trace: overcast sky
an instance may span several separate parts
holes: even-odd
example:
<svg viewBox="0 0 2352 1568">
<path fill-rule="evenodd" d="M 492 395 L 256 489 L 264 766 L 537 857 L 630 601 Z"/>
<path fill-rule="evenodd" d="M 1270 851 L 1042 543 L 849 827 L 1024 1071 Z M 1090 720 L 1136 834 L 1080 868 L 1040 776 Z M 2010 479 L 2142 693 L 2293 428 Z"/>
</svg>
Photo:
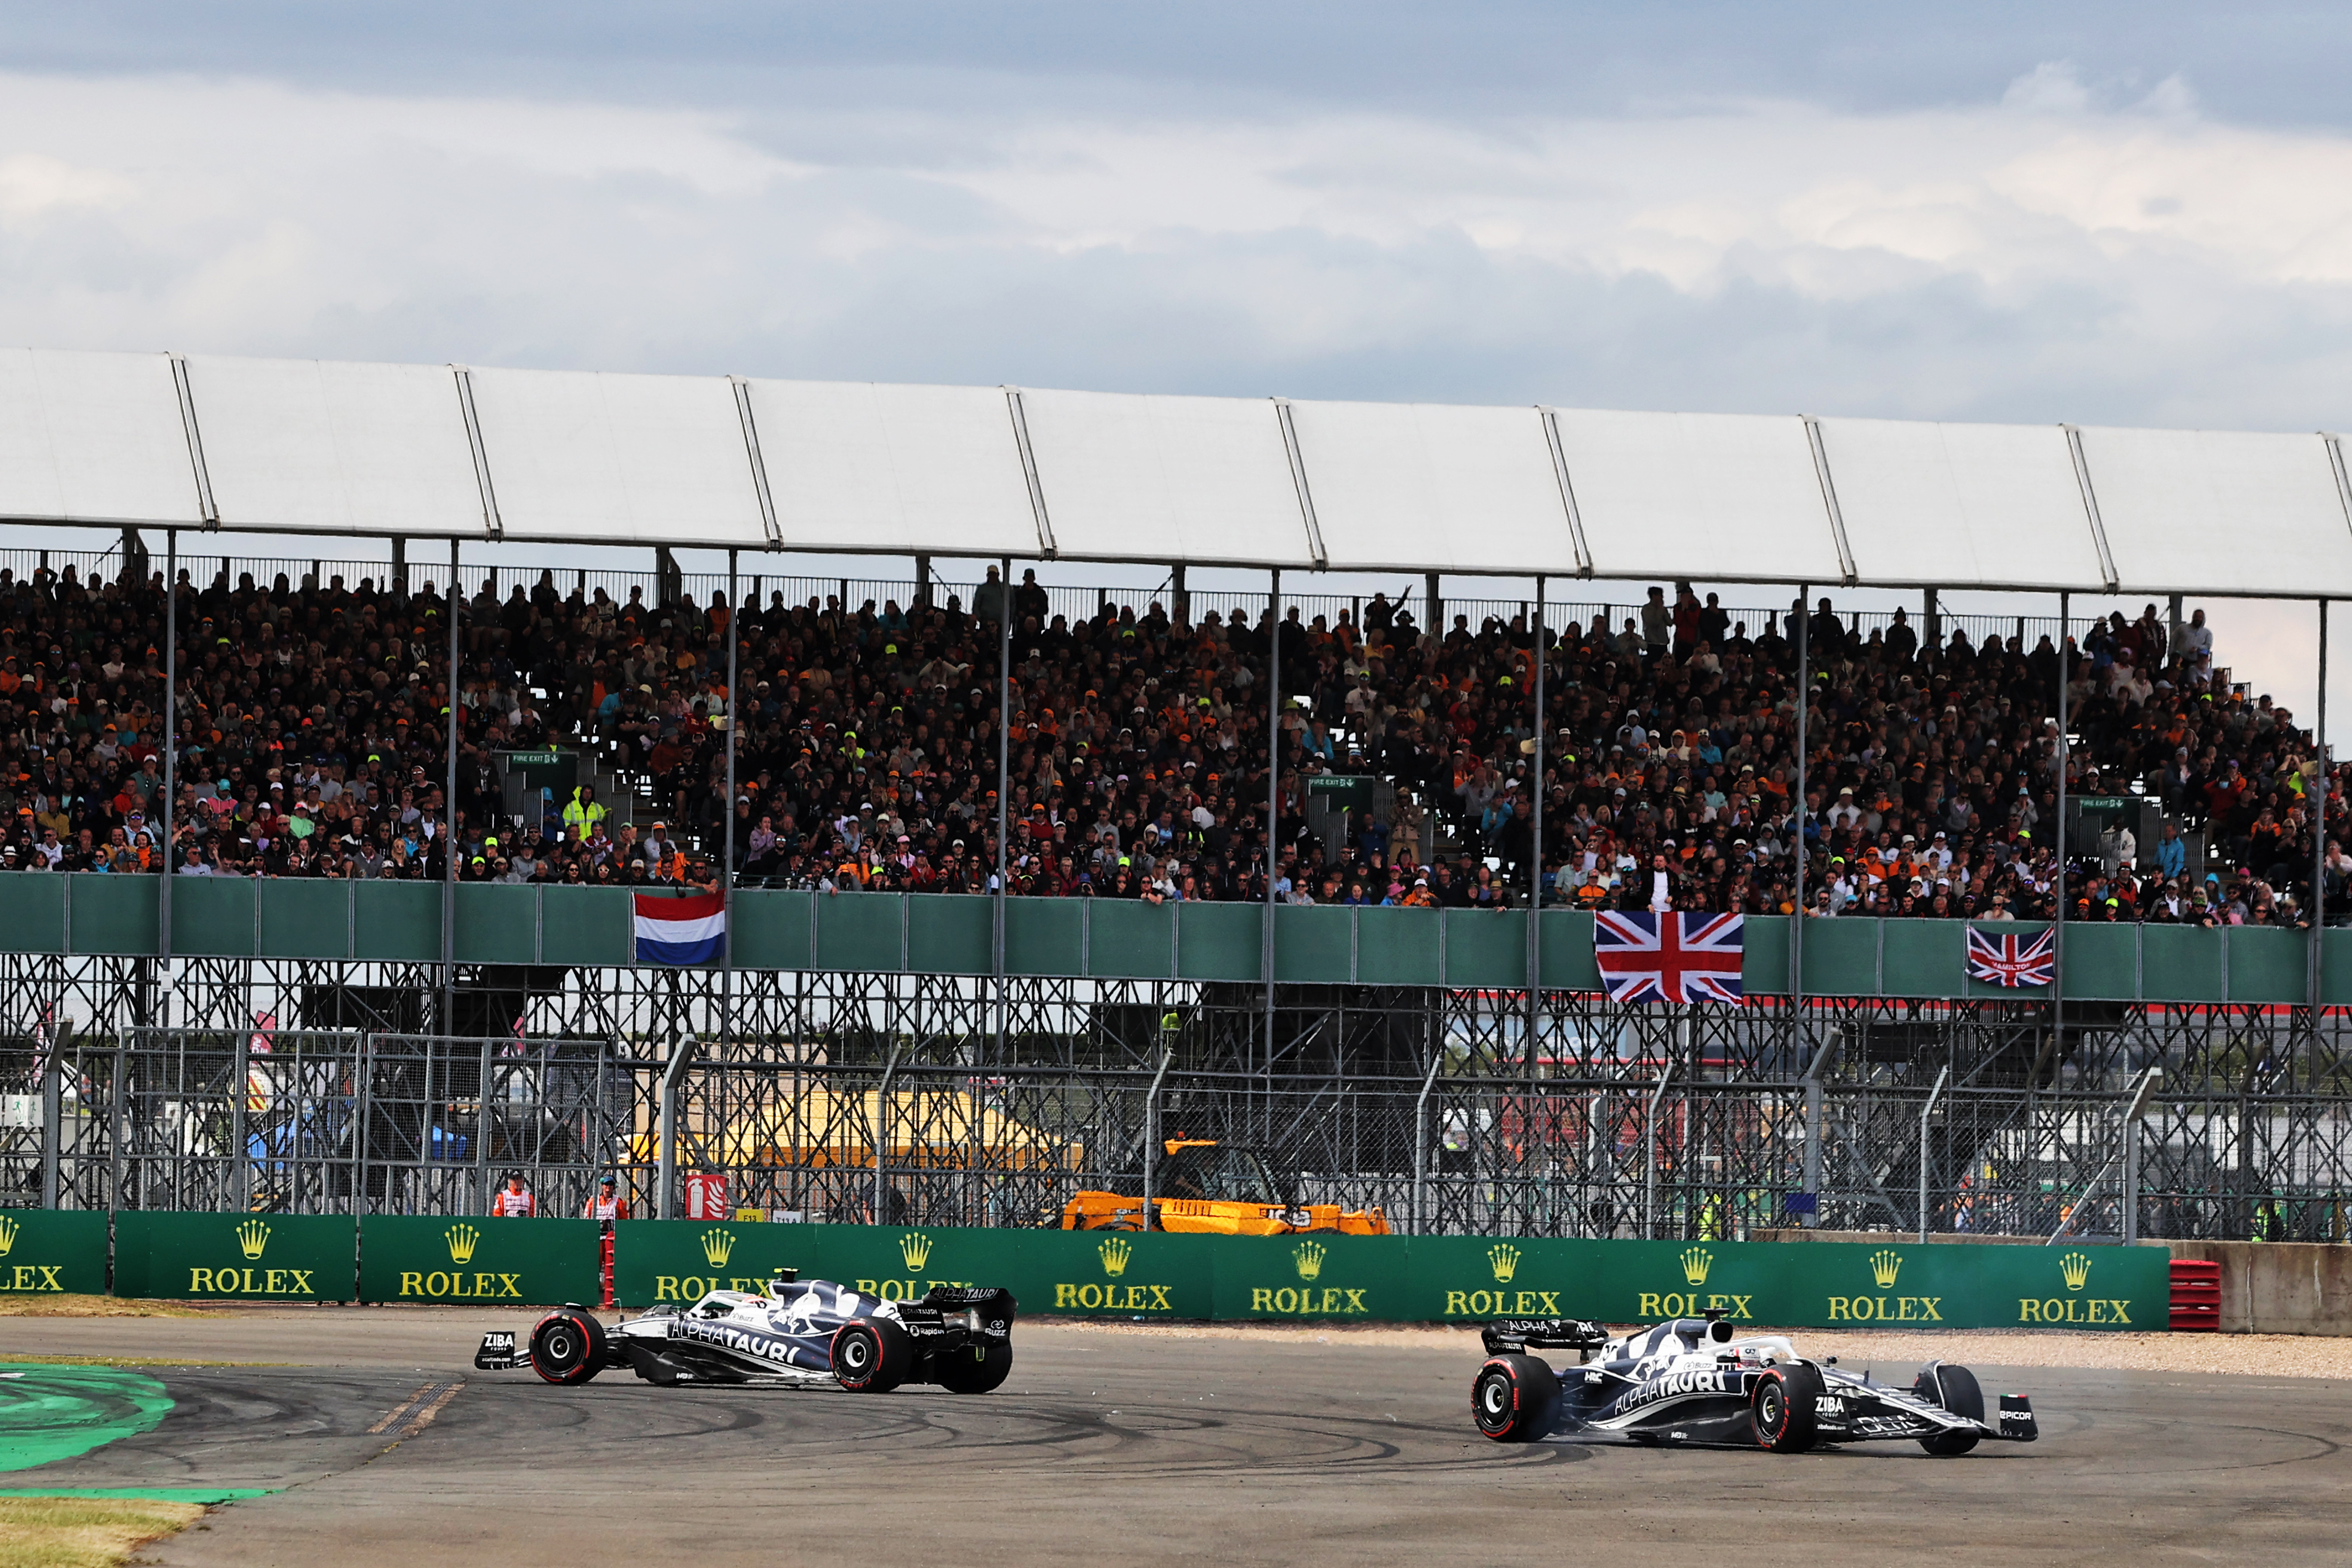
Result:
<svg viewBox="0 0 2352 1568">
<path fill-rule="evenodd" d="M 2137 5 L 1924 6 L 1222 5 L 0 5 L 0 342 L 38 345 L 1190 392 L 2311 430 L 2352 427 L 2352 7 Z M 2217 610 L 2233 661 L 2308 713 L 2310 610 Z"/>
</svg>

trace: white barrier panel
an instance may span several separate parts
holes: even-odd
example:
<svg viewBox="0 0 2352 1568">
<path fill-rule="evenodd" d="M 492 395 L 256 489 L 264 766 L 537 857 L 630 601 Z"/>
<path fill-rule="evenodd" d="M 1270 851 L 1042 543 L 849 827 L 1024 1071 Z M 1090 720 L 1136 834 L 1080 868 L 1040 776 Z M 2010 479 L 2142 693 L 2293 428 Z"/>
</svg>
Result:
<svg viewBox="0 0 2352 1568">
<path fill-rule="evenodd" d="M 200 438 L 223 527 L 359 534 L 482 537 L 486 531 L 484 509 L 454 372 L 446 366 L 196 357 L 187 366 L 192 398 L 201 410 Z"/>
<path fill-rule="evenodd" d="M 165 355 L 12 350 L 0 353 L 0 516 L 16 519 L 100 523 L 201 524 L 203 520 L 191 456 L 169 360 Z"/>
</svg>

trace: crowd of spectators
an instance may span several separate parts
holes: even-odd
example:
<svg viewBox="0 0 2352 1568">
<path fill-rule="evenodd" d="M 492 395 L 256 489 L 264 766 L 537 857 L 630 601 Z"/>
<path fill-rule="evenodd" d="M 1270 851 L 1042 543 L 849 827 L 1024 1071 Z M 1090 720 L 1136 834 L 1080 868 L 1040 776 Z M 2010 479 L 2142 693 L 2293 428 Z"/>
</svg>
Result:
<svg viewBox="0 0 2352 1568">
<path fill-rule="evenodd" d="M 1279 898 L 1297 902 L 1506 907 L 1526 903 L 1539 854 L 1545 900 L 1590 907 L 1784 912 L 1796 906 L 1794 837 L 1802 824 L 1808 914 L 2038 919 L 2065 898 L 2069 919 L 2292 924 L 2309 916 L 2315 750 L 2287 710 L 2218 682 L 2201 612 L 2176 636 L 2155 608 L 2092 625 L 2068 657 L 2072 795 L 2153 798 L 2167 826 L 2152 844 L 2118 828 L 2074 835 L 2063 894 L 2056 862 L 2058 648 L 1957 630 L 1927 645 L 1906 613 L 1864 635 L 1826 599 L 1747 625 L 1686 584 L 1658 590 L 1632 619 L 1545 627 L 1541 652 L 1524 617 L 1431 631 L 1377 595 L 1355 620 L 1113 608 L 1072 626 L 1034 582 L 987 582 L 967 605 L 707 604 L 561 591 L 551 574 L 457 602 L 457 799 L 446 799 L 449 599 L 360 584 L 178 582 L 177 798 L 163 833 L 164 596 L 161 573 L 84 583 L 71 572 L 0 578 L 0 865 L 31 870 L 440 879 L 452 844 L 466 879 L 716 886 L 730 809 L 736 877 L 763 886 L 988 892 L 995 883 L 1000 744 L 1005 749 L 1010 892 L 1185 900 Z M 649 796 L 625 826 L 585 788 L 512 816 L 498 753 L 582 748 Z M 1310 809 L 1324 773 L 1371 780 L 1350 810 Z M 2349 872 L 2332 786 L 2326 895 L 2338 900 Z M 1806 690 L 1806 801 L 1796 803 L 1799 689 Z M 1011 714 L 1000 705 L 1000 629 L 1011 624 Z M 1804 614 L 1811 679 L 1797 681 L 1794 629 Z M 734 799 L 723 771 L 728 726 L 739 725 Z M 740 635 L 740 686 L 727 683 L 729 635 Z M 1269 821 L 1268 728 L 1280 731 Z M 1265 683 L 1278 647 L 1279 720 Z"/>
</svg>

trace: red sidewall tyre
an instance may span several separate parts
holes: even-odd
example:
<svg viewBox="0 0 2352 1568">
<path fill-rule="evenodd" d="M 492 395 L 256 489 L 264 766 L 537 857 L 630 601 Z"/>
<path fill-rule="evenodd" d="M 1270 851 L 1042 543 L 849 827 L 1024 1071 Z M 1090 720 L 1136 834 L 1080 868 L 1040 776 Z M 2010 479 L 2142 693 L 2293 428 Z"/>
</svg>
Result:
<svg viewBox="0 0 2352 1568">
<path fill-rule="evenodd" d="M 595 1377 L 604 1364 L 607 1344 L 602 1323 L 591 1317 L 565 1310 L 546 1314 L 534 1328 L 529 1339 L 530 1363 L 536 1374 L 548 1383 L 567 1386 L 583 1384 Z"/>
<path fill-rule="evenodd" d="M 1560 1395 L 1557 1374 L 1539 1358 L 1523 1354 L 1496 1355 L 1484 1363 L 1473 1382 L 1473 1419 L 1482 1433 L 1496 1442 L 1519 1443 L 1535 1441 L 1549 1434 L 1558 1410 Z"/>
<path fill-rule="evenodd" d="M 1751 1428 L 1759 1446 L 1774 1452 L 1801 1452 L 1813 1447 L 1817 1431 L 1816 1402 L 1823 1388 L 1820 1373 L 1811 1365 L 1801 1364 L 1769 1368 L 1761 1374 L 1750 1396 Z"/>
<path fill-rule="evenodd" d="M 898 1324 L 885 1320 L 860 1319 L 842 1326 L 830 1342 L 834 1373 L 841 1387 L 853 1392 L 878 1394 L 896 1390 L 912 1369 L 914 1353 L 912 1342 Z"/>
</svg>

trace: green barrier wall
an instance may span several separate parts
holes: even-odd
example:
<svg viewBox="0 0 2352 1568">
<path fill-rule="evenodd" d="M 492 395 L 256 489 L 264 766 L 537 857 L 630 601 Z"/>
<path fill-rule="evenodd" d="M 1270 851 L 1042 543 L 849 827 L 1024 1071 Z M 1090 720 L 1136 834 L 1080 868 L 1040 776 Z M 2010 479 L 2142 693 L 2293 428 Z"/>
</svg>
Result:
<svg viewBox="0 0 2352 1568">
<path fill-rule="evenodd" d="M 0 1210 L 0 1294 L 26 1295 L 67 1293 L 104 1294 L 107 1288 L 109 1241 L 108 1215 L 102 1212 L 26 1210 Z"/>
<path fill-rule="evenodd" d="M 124 1211 L 115 1216 L 114 1295 L 128 1297 L 347 1301 L 353 1298 L 356 1225 L 352 1217 Z"/>
<path fill-rule="evenodd" d="M 592 1303 L 601 1299 L 601 1250 L 596 1222 L 578 1219 L 504 1219 L 370 1215 L 360 1221 L 359 1299 L 369 1303 L 421 1302 L 545 1305 L 567 1302 Z"/>
<path fill-rule="evenodd" d="M 1896 1323 L 1974 1328 L 2046 1324 L 2087 1329 L 2163 1330 L 2168 1325 L 2168 1253 L 2161 1248 L 1644 1242 L 1327 1236 L 1261 1239 L 1134 1233 L 630 1222 L 616 1232 L 615 1282 L 624 1306 L 689 1300 L 709 1288 L 756 1289 L 770 1269 L 783 1266 L 883 1296 L 908 1300 L 940 1283 L 1010 1288 L 1027 1314 L 1239 1320 L 1481 1321 L 1507 1316 L 1571 1316 L 1629 1323 L 1722 1310 L 1735 1321 L 1795 1327 Z"/>
<path fill-rule="evenodd" d="M 182 954 L 320 960 L 438 962 L 443 888 L 413 882 L 187 879 L 173 885 L 173 948 Z M 747 969 L 983 974 L 991 972 L 993 904 L 980 897 L 743 889 L 734 901 L 733 962 Z M 1244 904 L 1144 905 L 1111 900 L 1020 900 L 1006 904 L 1006 965 L 1013 975 L 1258 981 L 1265 910 Z M 1526 981 L 1525 912 L 1286 907 L 1276 911 L 1276 976 L 1285 982 L 1514 988 Z M 2154 1003 L 2301 1004 L 2308 999 L 2308 933 L 2276 929 L 2084 925 L 2068 928 L 2064 978 L 2070 998 Z M 630 963 L 630 895 L 621 889 L 462 885 L 454 889 L 457 956 L 461 963 L 618 966 Z M 1805 987 L 1810 995 L 2016 999 L 2040 995 L 1983 985 L 1965 978 L 1962 922 L 1850 919 L 1809 923 L 1804 942 Z M 0 952 L 139 955 L 158 952 L 156 879 L 0 872 Z M 1543 984 L 1560 989 L 1597 990 L 1589 914 L 1554 909 L 1539 923 Z M 1786 993 L 1790 933 L 1784 918 L 1749 917 L 1743 973 L 1748 992 L 1761 996 Z M 2321 967 L 2324 1003 L 2352 1006 L 2352 928 L 2327 931 Z M 2043 928 L 2027 921 L 2002 929 L 2027 935 Z"/>
</svg>

